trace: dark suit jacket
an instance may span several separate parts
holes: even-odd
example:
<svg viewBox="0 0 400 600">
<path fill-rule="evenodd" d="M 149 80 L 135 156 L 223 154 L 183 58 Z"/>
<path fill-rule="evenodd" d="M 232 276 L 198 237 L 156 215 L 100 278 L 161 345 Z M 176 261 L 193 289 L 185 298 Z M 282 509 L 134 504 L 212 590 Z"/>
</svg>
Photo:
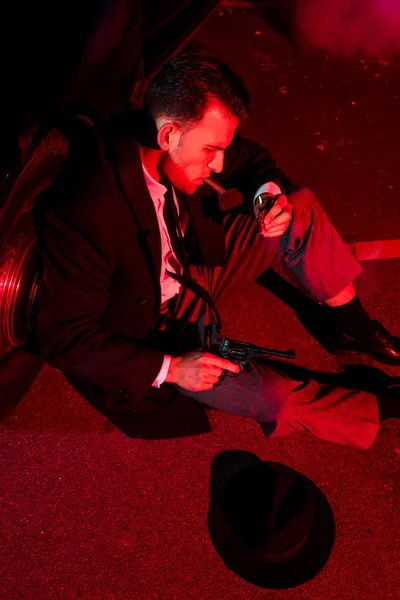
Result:
<svg viewBox="0 0 400 600">
<path fill-rule="evenodd" d="M 172 437 L 210 431 L 205 409 L 193 400 L 178 393 L 173 386 L 165 384 L 159 389 L 150 387 L 162 366 L 163 352 L 146 344 L 146 340 L 159 312 L 161 248 L 157 218 L 143 175 L 138 144 L 128 123 L 124 130 L 120 127 L 102 137 L 94 129 L 86 128 L 72 140 L 65 167 L 54 185 L 39 199 L 33 212 L 41 252 L 42 276 L 36 300 L 35 344 L 38 352 L 51 364 L 64 372 L 71 383 L 95 406 L 129 435 L 149 438 Z M 276 166 L 269 152 L 259 145 L 237 135 L 226 152 L 224 172 L 215 179 L 227 187 L 236 187 L 250 206 L 255 192 L 263 182 L 274 180 L 288 193 L 295 187 Z M 192 263 L 211 265 L 223 264 L 226 259 L 221 215 L 217 195 L 204 185 L 194 195 L 184 199 L 191 219 L 187 238 L 191 241 L 189 257 Z"/>
</svg>

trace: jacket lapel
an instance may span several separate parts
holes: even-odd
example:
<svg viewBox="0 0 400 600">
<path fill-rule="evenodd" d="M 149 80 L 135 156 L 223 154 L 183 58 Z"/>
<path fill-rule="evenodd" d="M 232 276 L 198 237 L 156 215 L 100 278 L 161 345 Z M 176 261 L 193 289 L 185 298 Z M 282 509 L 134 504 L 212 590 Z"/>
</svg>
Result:
<svg viewBox="0 0 400 600">
<path fill-rule="evenodd" d="M 153 202 L 146 185 L 142 168 L 139 146 L 130 136 L 121 136 L 115 144 L 113 149 L 115 174 L 122 192 L 130 207 L 138 229 L 137 237 L 150 271 L 153 276 L 157 299 L 156 310 L 161 302 L 160 278 L 161 258 L 161 243 L 158 222 Z"/>
</svg>

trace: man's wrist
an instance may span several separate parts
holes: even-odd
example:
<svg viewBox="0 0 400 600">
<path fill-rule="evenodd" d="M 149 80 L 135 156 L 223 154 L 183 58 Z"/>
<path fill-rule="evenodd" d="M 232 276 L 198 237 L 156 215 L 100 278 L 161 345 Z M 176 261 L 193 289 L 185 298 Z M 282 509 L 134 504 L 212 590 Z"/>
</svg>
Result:
<svg viewBox="0 0 400 600">
<path fill-rule="evenodd" d="M 165 382 L 174 383 L 175 383 L 176 375 L 176 367 L 178 359 L 173 357 L 170 357 L 170 361 L 168 371 L 166 375 Z"/>
<path fill-rule="evenodd" d="M 166 380 L 166 376 L 167 376 L 170 365 L 171 360 L 171 356 L 167 355 L 164 356 L 164 357 L 162 366 L 156 378 L 152 384 L 152 387 L 156 387 L 159 388 Z"/>
<path fill-rule="evenodd" d="M 264 194 L 266 193 L 274 196 L 280 194 L 282 194 L 282 189 L 274 182 L 267 182 L 258 188 L 254 197 L 255 200 L 260 194 Z"/>
</svg>

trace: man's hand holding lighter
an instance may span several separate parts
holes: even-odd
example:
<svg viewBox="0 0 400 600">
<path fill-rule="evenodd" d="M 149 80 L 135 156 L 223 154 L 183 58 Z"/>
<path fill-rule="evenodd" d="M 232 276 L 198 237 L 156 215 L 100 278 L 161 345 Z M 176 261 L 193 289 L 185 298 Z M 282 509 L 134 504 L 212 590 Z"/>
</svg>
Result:
<svg viewBox="0 0 400 600">
<path fill-rule="evenodd" d="M 285 232 L 289 225 L 292 217 L 292 213 L 293 209 L 291 205 L 288 201 L 286 195 L 282 194 L 276 201 L 272 208 L 265 214 L 260 222 L 260 234 L 267 238 L 271 238 L 281 236 Z"/>
</svg>

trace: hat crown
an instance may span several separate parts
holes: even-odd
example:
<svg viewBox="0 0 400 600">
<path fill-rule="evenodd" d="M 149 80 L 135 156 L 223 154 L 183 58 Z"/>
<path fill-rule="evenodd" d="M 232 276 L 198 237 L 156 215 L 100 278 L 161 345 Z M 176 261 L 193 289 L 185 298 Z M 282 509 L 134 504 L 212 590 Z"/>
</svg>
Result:
<svg viewBox="0 0 400 600">
<path fill-rule="evenodd" d="M 305 542 L 312 524 L 314 509 L 313 495 L 307 485 L 307 481 L 291 472 L 279 474 L 275 473 L 266 463 L 242 470 L 226 484 L 219 497 L 218 504 L 227 522 L 247 548 L 252 550 L 258 554 L 262 553 L 263 558 L 273 562 L 286 559 L 290 557 L 291 552 L 296 553 Z"/>
</svg>

